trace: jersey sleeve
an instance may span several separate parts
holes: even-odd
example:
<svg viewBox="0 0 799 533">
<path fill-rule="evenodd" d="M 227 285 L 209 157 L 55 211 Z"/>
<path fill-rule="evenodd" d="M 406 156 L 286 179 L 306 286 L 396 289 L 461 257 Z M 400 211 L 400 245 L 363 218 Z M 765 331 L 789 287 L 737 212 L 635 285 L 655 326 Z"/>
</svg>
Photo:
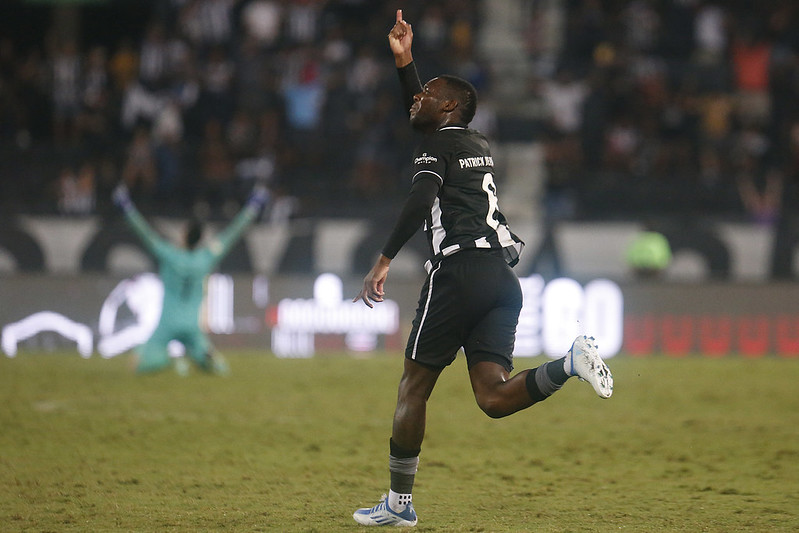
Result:
<svg viewBox="0 0 799 533">
<path fill-rule="evenodd" d="M 405 110 L 409 113 L 410 108 L 413 103 L 414 96 L 422 91 L 422 86 L 415 63 L 416 62 L 411 62 L 411 63 L 403 67 L 397 69 L 400 83 L 402 90 L 403 102 L 405 106 Z"/>
<path fill-rule="evenodd" d="M 251 206 L 246 206 L 223 231 L 212 239 L 208 246 L 215 262 L 220 261 L 227 254 L 240 238 L 244 232 L 255 220 L 259 211 Z"/>
<path fill-rule="evenodd" d="M 167 241 L 157 234 L 135 207 L 125 210 L 125 217 L 127 222 L 148 250 L 159 259 L 168 253 L 168 249 L 172 247 Z"/>
<path fill-rule="evenodd" d="M 435 180 L 439 186 L 443 185 L 447 170 L 447 152 L 442 144 L 434 134 L 426 138 L 419 146 L 414 153 L 413 166 L 413 175 L 412 180 L 415 182 L 420 179 L 426 178 Z"/>
</svg>

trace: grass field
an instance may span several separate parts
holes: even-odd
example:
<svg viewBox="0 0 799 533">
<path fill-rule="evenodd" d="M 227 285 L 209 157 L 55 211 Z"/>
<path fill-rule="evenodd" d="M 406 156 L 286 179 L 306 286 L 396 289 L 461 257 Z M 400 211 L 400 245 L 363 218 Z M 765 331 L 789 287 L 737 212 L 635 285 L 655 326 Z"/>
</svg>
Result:
<svg viewBox="0 0 799 533">
<path fill-rule="evenodd" d="M 0 531 L 83 531 L 289 531 L 312 532 L 366 531 L 350 519 L 355 507 L 373 505 L 388 487 L 387 450 L 401 356 L 382 354 L 366 360 L 329 355 L 310 360 L 283 360 L 252 352 L 228 353 L 233 372 L 227 379 L 195 374 L 183 379 L 170 372 L 144 377 L 131 375 L 126 358 L 82 360 L 75 354 L 21 354 L 15 359 L 0 358 Z M 414 497 L 421 532 L 526 532 L 665 532 L 799 531 L 799 360 L 725 358 L 721 360 L 617 357 L 609 361 L 617 383 L 613 399 L 599 400 L 588 385 L 572 379 L 556 397 L 504 420 L 487 419 L 474 404 L 462 358 L 443 374 L 429 406 L 428 427 Z M 541 358 L 517 360 L 519 368 L 540 365 Z"/>
</svg>

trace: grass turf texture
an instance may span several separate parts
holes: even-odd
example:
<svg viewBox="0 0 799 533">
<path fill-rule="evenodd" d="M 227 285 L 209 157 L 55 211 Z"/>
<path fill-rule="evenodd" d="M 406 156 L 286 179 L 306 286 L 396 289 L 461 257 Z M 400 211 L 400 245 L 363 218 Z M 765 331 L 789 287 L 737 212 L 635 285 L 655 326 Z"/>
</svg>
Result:
<svg viewBox="0 0 799 533">
<path fill-rule="evenodd" d="M 366 360 L 332 355 L 309 360 L 283 360 L 252 352 L 228 353 L 233 373 L 225 379 L 195 373 L 183 379 L 170 372 L 152 376 L 132 376 L 125 358 L 81 360 L 76 354 L 49 355 L 22 353 L 15 359 L 0 358 L 0 528 L 4 531 L 289 531 L 312 532 L 365 531 L 350 519 L 354 508 L 373 505 L 388 487 L 387 450 L 401 356 L 382 354 Z M 413 499 L 420 517 L 418 532 L 707 531 L 799 531 L 799 360 L 616 358 L 609 361 L 617 382 L 613 399 L 601 401 L 587 384 L 573 380 L 548 401 L 503 420 L 491 420 L 479 412 L 472 397 L 462 357 L 442 376 L 428 408 L 428 429 Z M 517 360 L 519 369 L 542 363 L 539 358 Z"/>
</svg>

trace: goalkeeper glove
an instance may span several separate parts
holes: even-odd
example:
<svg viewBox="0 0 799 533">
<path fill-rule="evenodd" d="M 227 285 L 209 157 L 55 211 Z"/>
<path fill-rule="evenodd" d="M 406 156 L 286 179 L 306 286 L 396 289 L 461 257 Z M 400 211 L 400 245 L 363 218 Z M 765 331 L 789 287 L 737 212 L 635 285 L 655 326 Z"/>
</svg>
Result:
<svg viewBox="0 0 799 533">
<path fill-rule="evenodd" d="M 256 210 L 260 210 L 265 204 L 269 200 L 270 194 L 267 188 L 263 185 L 256 185 L 253 189 L 247 201 L 246 206 Z"/>
<path fill-rule="evenodd" d="M 112 200 L 114 204 L 124 211 L 127 211 L 133 208 L 133 204 L 127 187 L 124 183 L 120 183 L 112 192 Z"/>
</svg>

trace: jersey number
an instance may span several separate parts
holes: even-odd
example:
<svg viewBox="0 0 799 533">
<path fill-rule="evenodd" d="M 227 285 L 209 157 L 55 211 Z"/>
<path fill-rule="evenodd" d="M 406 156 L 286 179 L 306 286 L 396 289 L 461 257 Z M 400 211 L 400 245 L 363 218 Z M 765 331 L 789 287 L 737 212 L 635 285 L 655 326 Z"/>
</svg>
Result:
<svg viewBox="0 0 799 533">
<path fill-rule="evenodd" d="M 492 228 L 496 230 L 499 226 L 499 221 L 495 218 L 495 214 L 498 210 L 498 199 L 492 173 L 486 173 L 483 178 L 482 185 L 482 189 L 487 193 L 488 209 L 486 216 L 486 223 Z"/>
</svg>

